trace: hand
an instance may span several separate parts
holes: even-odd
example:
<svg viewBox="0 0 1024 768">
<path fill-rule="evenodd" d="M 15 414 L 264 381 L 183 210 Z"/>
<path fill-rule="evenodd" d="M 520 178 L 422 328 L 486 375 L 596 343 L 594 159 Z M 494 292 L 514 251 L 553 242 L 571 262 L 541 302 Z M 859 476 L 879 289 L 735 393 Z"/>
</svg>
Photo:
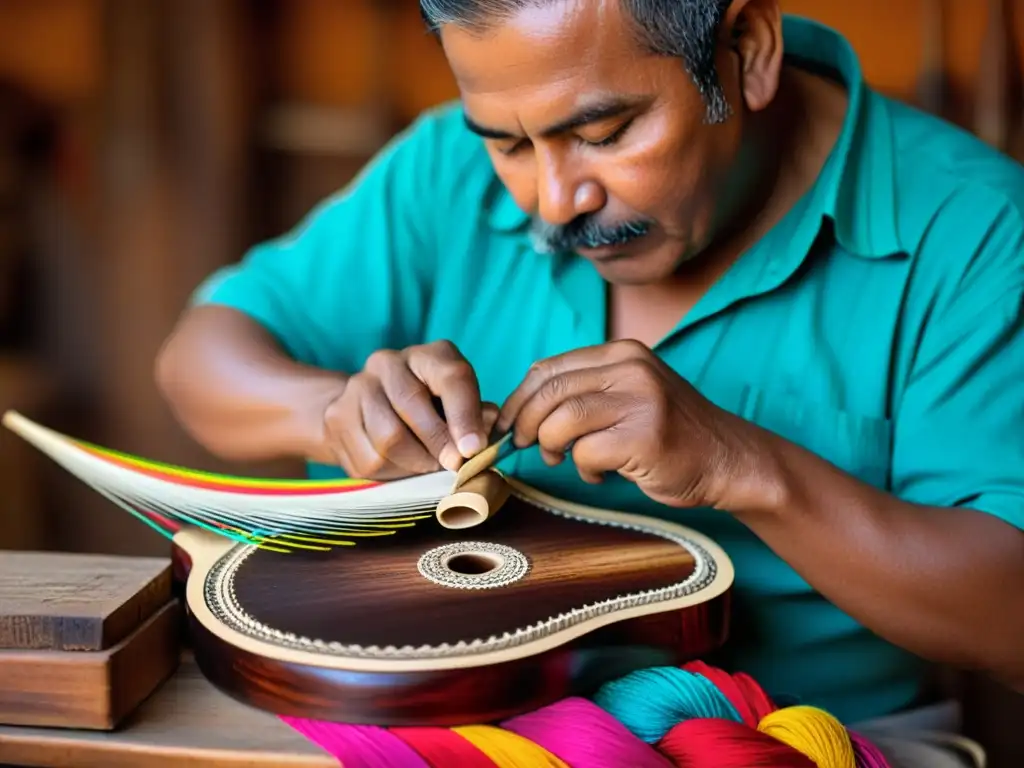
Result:
<svg viewBox="0 0 1024 768">
<path fill-rule="evenodd" d="M 645 494 L 661 503 L 678 507 L 727 505 L 726 488 L 731 492 L 758 474 L 744 475 L 748 461 L 745 447 L 750 444 L 747 423 L 713 405 L 639 342 L 621 341 L 571 351 L 536 363 L 502 407 L 497 426 L 502 431 L 514 428 L 514 441 L 520 448 L 538 442 L 544 460 L 551 466 L 561 462 L 569 450 L 582 480 L 599 483 L 604 472 L 616 472 L 636 484 Z"/>
<path fill-rule="evenodd" d="M 450 342 L 435 342 L 398 351 L 384 350 L 370 355 L 362 371 L 348 378 L 340 395 L 327 407 L 323 417 L 324 437 L 328 449 L 350 476 L 369 479 L 394 479 L 446 469 L 456 471 L 463 461 L 483 449 L 499 412 L 496 405 L 482 402 L 477 379 L 471 366 Z M 434 405 L 438 399 L 443 413 Z"/>
</svg>

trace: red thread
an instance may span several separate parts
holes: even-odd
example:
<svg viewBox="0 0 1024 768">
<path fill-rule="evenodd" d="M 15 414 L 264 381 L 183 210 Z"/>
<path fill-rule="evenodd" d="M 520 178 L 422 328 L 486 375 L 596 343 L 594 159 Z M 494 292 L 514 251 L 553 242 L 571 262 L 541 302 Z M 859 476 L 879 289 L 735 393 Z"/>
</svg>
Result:
<svg viewBox="0 0 1024 768">
<path fill-rule="evenodd" d="M 457 733 L 446 728 L 422 727 L 393 727 L 388 730 L 414 750 L 433 768 L 496 768 L 496 763 L 469 741 Z"/>
<path fill-rule="evenodd" d="M 658 742 L 657 747 L 673 761 L 678 768 L 774 768 L 818 768 L 810 758 L 781 741 L 741 723 L 716 718 L 688 720 L 676 725 Z"/>
</svg>

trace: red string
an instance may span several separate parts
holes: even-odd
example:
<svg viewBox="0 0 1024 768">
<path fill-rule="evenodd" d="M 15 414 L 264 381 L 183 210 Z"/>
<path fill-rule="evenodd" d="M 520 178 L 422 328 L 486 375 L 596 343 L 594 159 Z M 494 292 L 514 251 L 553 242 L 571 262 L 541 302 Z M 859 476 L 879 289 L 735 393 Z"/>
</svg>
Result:
<svg viewBox="0 0 1024 768">
<path fill-rule="evenodd" d="M 781 741 L 741 723 L 717 718 L 687 720 L 673 727 L 656 746 L 670 757 L 678 768 L 774 768 L 818 768 L 810 758 Z"/>
<path fill-rule="evenodd" d="M 446 728 L 420 727 L 393 727 L 388 730 L 418 753 L 432 768 L 496 768 L 496 763 L 469 741 L 457 733 Z"/>
</svg>

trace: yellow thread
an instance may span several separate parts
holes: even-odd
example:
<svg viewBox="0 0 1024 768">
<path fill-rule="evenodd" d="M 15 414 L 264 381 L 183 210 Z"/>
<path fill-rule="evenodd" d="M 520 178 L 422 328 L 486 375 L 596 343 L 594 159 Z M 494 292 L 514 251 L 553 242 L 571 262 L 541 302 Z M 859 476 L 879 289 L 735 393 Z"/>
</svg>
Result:
<svg viewBox="0 0 1024 768">
<path fill-rule="evenodd" d="M 804 754 L 820 768 L 856 768 L 856 759 L 854 749 L 846 729 L 835 717 L 821 709 L 809 706 L 792 706 L 772 712 L 759 722 L 758 730 L 786 744 Z"/>
<path fill-rule="evenodd" d="M 521 768 L 526 765 L 532 768 L 570 768 L 567 764 L 537 744 L 512 732 L 494 726 L 482 725 L 454 727 L 450 729 L 471 743 L 490 758 L 498 768 Z"/>
<path fill-rule="evenodd" d="M 135 455 L 100 446 L 83 440 L 71 440 L 78 447 L 108 459 L 115 459 L 138 468 L 154 471 L 190 481 L 203 481 L 242 488 L 256 488 L 290 490 L 357 490 L 364 486 L 371 487 L 378 485 L 378 481 L 358 478 L 343 478 L 323 480 L 263 478 L 246 477 L 196 470 L 164 462 L 146 459 Z"/>
<path fill-rule="evenodd" d="M 274 537 L 274 540 L 286 544 L 292 541 L 299 541 L 317 544 L 322 544 L 344 546 L 354 546 L 354 542 L 335 539 L 295 535 L 291 534 L 281 534 Z M 352 536 L 374 536 L 387 535 L 386 533 L 376 534 L 362 534 L 352 533 L 345 535 Z"/>
</svg>

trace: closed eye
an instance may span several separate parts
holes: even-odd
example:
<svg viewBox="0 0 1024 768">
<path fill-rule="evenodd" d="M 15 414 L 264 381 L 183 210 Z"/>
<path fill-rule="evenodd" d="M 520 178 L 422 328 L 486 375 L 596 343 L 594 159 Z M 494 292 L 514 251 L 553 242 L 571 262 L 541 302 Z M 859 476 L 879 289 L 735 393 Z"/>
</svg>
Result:
<svg viewBox="0 0 1024 768">
<path fill-rule="evenodd" d="M 583 140 L 588 146 L 604 147 L 613 145 L 620 140 L 632 124 L 634 120 L 630 119 L 624 123 L 614 132 L 601 140 L 595 141 Z"/>
</svg>

